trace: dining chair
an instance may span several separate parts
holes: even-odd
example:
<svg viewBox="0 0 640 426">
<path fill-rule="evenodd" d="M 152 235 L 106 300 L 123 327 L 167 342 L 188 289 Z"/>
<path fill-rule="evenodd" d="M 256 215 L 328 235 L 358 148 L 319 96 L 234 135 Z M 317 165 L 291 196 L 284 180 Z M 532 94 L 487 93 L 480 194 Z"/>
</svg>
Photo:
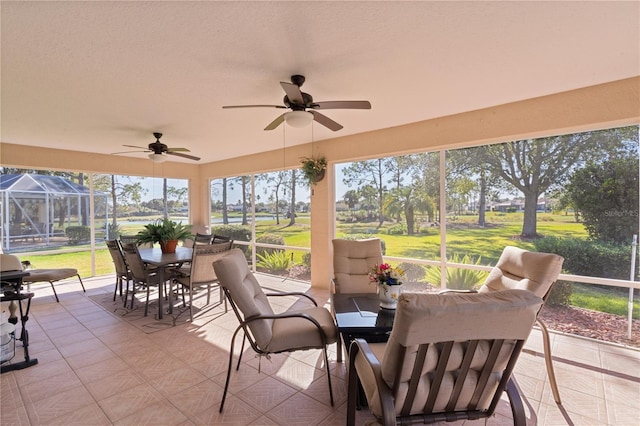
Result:
<svg viewBox="0 0 640 426">
<path fill-rule="evenodd" d="M 223 242 L 231 241 L 231 239 L 230 237 L 216 234 L 213 234 L 212 239 L 212 243 Z"/>
<path fill-rule="evenodd" d="M 443 422 L 491 418 L 505 390 L 508 396 L 515 426 L 526 425 L 526 417 L 522 397 L 511 375 L 526 340 L 530 334 L 543 300 L 531 292 L 523 290 L 507 290 L 483 294 L 471 293 L 466 294 L 456 293 L 448 295 L 407 293 L 400 296 L 392 330 L 387 343 L 368 343 L 363 339 L 355 339 L 350 346 L 347 379 L 348 383 L 347 426 L 355 425 L 355 413 L 360 383 L 371 413 L 384 425 Z"/>
<path fill-rule="evenodd" d="M 377 293 L 377 286 L 370 282 L 369 273 L 375 265 L 383 263 L 381 240 L 377 238 L 357 240 L 332 239 L 333 251 L 333 261 L 334 277 L 331 282 L 331 293 Z M 342 362 L 343 343 L 348 344 L 339 338 L 337 344 L 338 362 Z"/>
<path fill-rule="evenodd" d="M 236 369 L 239 369 L 246 340 L 259 356 L 266 356 L 270 354 L 312 349 L 322 349 L 329 389 L 330 403 L 334 405 L 332 386 L 327 351 L 327 345 L 337 342 L 337 329 L 331 313 L 323 307 L 318 307 L 314 299 L 301 292 L 266 294 L 251 271 L 243 252 L 236 248 L 231 250 L 212 264 L 227 298 L 239 322 L 238 326 L 232 336 L 229 354 L 229 360 L 222 400 L 219 411 L 222 413 L 230 382 L 236 336 L 241 330 L 244 335 Z M 291 310 L 276 314 L 267 298 L 273 296 L 295 296 L 304 298 L 313 304 L 313 307 Z"/>
<path fill-rule="evenodd" d="M 144 316 L 147 316 L 148 310 L 150 291 L 151 286 L 165 285 L 160 280 L 160 275 L 158 269 L 149 266 L 142 261 L 138 248 L 137 243 L 122 243 L 122 251 L 124 255 L 125 261 L 130 270 L 133 284 L 132 287 L 132 295 L 131 308 L 133 308 L 133 300 L 135 297 L 135 285 L 137 284 L 146 287 L 146 298 Z M 125 294 L 125 306 L 128 295 L 128 288 Z"/>
<path fill-rule="evenodd" d="M 509 289 L 523 289 L 531 292 L 546 301 L 553 285 L 561 272 L 564 258 L 554 253 L 533 252 L 512 246 L 506 246 L 497 262 L 478 291 L 480 293 L 489 293 Z M 547 327 L 538 316 L 536 322 L 542 333 L 545 362 L 550 384 L 554 398 L 557 404 L 562 404 L 553 367 L 549 334 Z"/>
<path fill-rule="evenodd" d="M 113 298 L 114 302 L 116 299 L 116 295 L 119 289 L 120 296 L 122 299 L 123 293 L 123 282 L 126 282 L 126 289 L 125 293 L 128 293 L 129 285 L 131 278 L 131 272 L 126 263 L 119 240 L 116 239 L 112 240 L 105 240 L 105 243 L 108 249 L 115 267 L 116 280 Z M 124 305 L 126 306 L 127 301 L 125 298 Z"/>
<path fill-rule="evenodd" d="M 207 295 L 206 304 L 209 305 L 210 300 L 211 289 L 214 284 L 219 286 L 220 302 L 225 304 L 225 313 L 229 309 L 224 294 L 212 265 L 214 261 L 222 256 L 232 248 L 233 241 L 210 244 L 194 244 L 192 257 L 188 271 L 183 268 L 179 270 L 179 275 L 173 280 L 182 287 L 183 304 L 186 306 L 185 297 L 185 288 L 187 288 L 189 293 L 189 310 L 191 322 L 193 319 L 193 295 L 197 287 L 207 286 Z"/>
<path fill-rule="evenodd" d="M 120 235 L 119 238 L 121 245 L 127 243 L 133 243 L 138 244 L 138 240 L 136 235 Z M 138 246 L 144 247 L 153 248 L 153 243 L 143 243 L 145 244 L 141 244 Z"/>
<path fill-rule="evenodd" d="M 212 234 L 208 234 L 196 233 L 194 239 L 194 244 L 209 244 L 212 242 L 212 238 L 213 238 Z"/>
</svg>

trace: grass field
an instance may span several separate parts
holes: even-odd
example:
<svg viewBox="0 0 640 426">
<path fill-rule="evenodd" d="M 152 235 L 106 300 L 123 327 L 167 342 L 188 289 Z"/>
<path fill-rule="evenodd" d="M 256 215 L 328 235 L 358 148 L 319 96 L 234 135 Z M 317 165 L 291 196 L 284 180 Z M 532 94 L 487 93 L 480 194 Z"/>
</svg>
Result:
<svg viewBox="0 0 640 426">
<path fill-rule="evenodd" d="M 481 264 L 492 265 L 497 261 L 505 245 L 514 245 L 525 249 L 534 250 L 533 243 L 521 240 L 517 237 L 521 233 L 522 213 L 487 213 L 487 226 L 481 228 L 476 225 L 477 216 L 459 216 L 447 222 L 447 253 L 450 258 L 455 254 L 467 254 L 476 259 L 481 257 Z M 393 235 L 389 233 L 396 223 L 385 223 L 380 227 L 375 223 L 337 223 L 337 237 L 349 234 L 362 234 L 383 239 L 386 246 L 386 255 L 420 259 L 440 259 L 440 233 L 439 228 L 423 226 L 416 235 Z M 572 304 L 582 307 L 626 316 L 627 308 L 627 293 L 581 284 L 576 284 L 571 300 Z M 288 226 L 289 221 L 282 217 L 279 225 L 273 220 L 257 220 L 256 225 L 257 236 L 267 233 L 278 234 L 285 238 L 286 245 L 301 247 L 310 247 L 310 220 L 308 215 L 300 214 L 294 226 Z M 27 256 L 20 255 L 21 259 L 28 258 L 34 266 L 40 268 L 57 267 L 61 265 L 74 265 L 82 276 L 91 276 L 90 251 L 76 251 L 51 254 L 42 254 L 32 253 Z M 586 232 L 582 224 L 574 222 L 573 216 L 544 213 L 538 215 L 538 234 L 562 237 L 586 237 Z M 107 249 L 96 251 L 96 275 L 114 273 L 113 265 Z M 120 224 L 123 234 L 130 235 L 142 229 L 143 225 L 122 220 Z M 293 251 L 294 262 L 301 263 L 304 252 L 300 251 Z M 640 306 L 634 306 L 634 318 L 640 318 Z"/>
</svg>

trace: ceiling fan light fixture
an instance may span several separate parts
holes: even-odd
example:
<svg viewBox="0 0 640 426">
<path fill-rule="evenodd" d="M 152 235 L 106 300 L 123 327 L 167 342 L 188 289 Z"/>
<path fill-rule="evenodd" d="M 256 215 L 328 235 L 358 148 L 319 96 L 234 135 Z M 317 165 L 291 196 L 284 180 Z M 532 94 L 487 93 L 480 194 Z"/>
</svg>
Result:
<svg viewBox="0 0 640 426">
<path fill-rule="evenodd" d="M 156 163 L 161 163 L 167 161 L 167 155 L 152 153 L 148 155 L 149 159 Z"/>
<path fill-rule="evenodd" d="M 309 112 L 305 111 L 292 111 L 285 114 L 284 118 L 286 123 L 293 127 L 301 128 L 309 125 L 313 120 L 313 114 Z"/>
</svg>

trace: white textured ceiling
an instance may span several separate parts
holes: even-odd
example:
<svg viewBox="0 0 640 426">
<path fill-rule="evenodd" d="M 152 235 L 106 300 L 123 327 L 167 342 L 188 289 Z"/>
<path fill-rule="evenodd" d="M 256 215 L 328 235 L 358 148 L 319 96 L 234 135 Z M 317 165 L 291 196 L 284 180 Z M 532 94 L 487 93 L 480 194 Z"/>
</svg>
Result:
<svg viewBox="0 0 640 426">
<path fill-rule="evenodd" d="M 288 146 L 413 122 L 640 75 L 640 3 L 636 1 L 502 2 L 398 2 L 256 2 L 178 1 L 1 2 L 1 142 L 102 153 L 124 151 L 123 144 L 144 146 L 153 141 L 152 131 L 164 132 L 163 142 L 172 147 L 186 147 L 204 163 Z M 313 131 L 282 126 L 270 133 L 262 129 L 284 110 L 264 108 L 222 110 L 224 104 L 281 104 L 284 93 L 278 82 L 288 81 L 291 74 L 303 74 L 308 79 L 302 89 L 317 101 L 366 99 L 372 103 L 372 110 L 324 110 L 325 114 L 345 127 L 336 133 L 314 123 Z"/>
</svg>

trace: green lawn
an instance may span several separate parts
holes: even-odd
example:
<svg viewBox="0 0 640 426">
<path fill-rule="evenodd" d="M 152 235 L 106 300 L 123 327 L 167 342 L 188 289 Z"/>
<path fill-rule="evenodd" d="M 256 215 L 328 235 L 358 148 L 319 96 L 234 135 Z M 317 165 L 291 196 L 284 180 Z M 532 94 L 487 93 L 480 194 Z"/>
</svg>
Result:
<svg viewBox="0 0 640 426">
<path fill-rule="evenodd" d="M 505 245 L 515 245 L 525 249 L 534 250 L 532 242 L 521 241 L 518 237 L 521 231 L 522 213 L 487 213 L 487 227 L 481 228 L 476 225 L 477 216 L 458 216 L 447 223 L 447 252 L 450 257 L 454 254 L 467 254 L 475 258 L 481 257 L 481 264 L 493 266 L 499 257 Z M 378 229 L 377 223 L 337 223 L 337 237 L 347 234 L 362 234 L 383 239 L 386 245 L 386 255 L 422 259 L 440 259 L 440 234 L 438 228 L 425 227 L 415 235 L 392 235 L 388 233 L 395 223 L 386 223 Z M 575 284 L 571 304 L 582 307 L 626 316 L 627 304 L 627 292 L 605 289 L 588 285 Z M 310 220 L 308 214 L 301 214 L 296 220 L 295 226 L 288 226 L 289 221 L 283 217 L 279 225 L 273 220 L 260 220 L 256 222 L 256 234 L 272 233 L 283 236 L 287 245 L 301 247 L 310 247 Z M 86 251 L 49 254 L 18 255 L 23 260 L 29 259 L 35 267 L 44 268 L 68 265 L 78 268 L 81 276 L 91 276 L 90 253 Z M 544 213 L 538 215 L 538 234 L 562 237 L 586 237 L 586 232 L 582 224 L 574 222 L 573 216 Z M 107 250 L 98 250 L 96 257 L 96 275 L 113 273 L 114 269 Z M 142 229 L 142 225 L 130 224 L 125 220 L 121 220 L 120 224 L 124 234 L 133 234 Z M 302 261 L 303 252 L 294 251 L 294 260 L 298 263 Z M 634 318 L 640 318 L 640 307 L 637 303 L 634 307 Z"/>
</svg>

